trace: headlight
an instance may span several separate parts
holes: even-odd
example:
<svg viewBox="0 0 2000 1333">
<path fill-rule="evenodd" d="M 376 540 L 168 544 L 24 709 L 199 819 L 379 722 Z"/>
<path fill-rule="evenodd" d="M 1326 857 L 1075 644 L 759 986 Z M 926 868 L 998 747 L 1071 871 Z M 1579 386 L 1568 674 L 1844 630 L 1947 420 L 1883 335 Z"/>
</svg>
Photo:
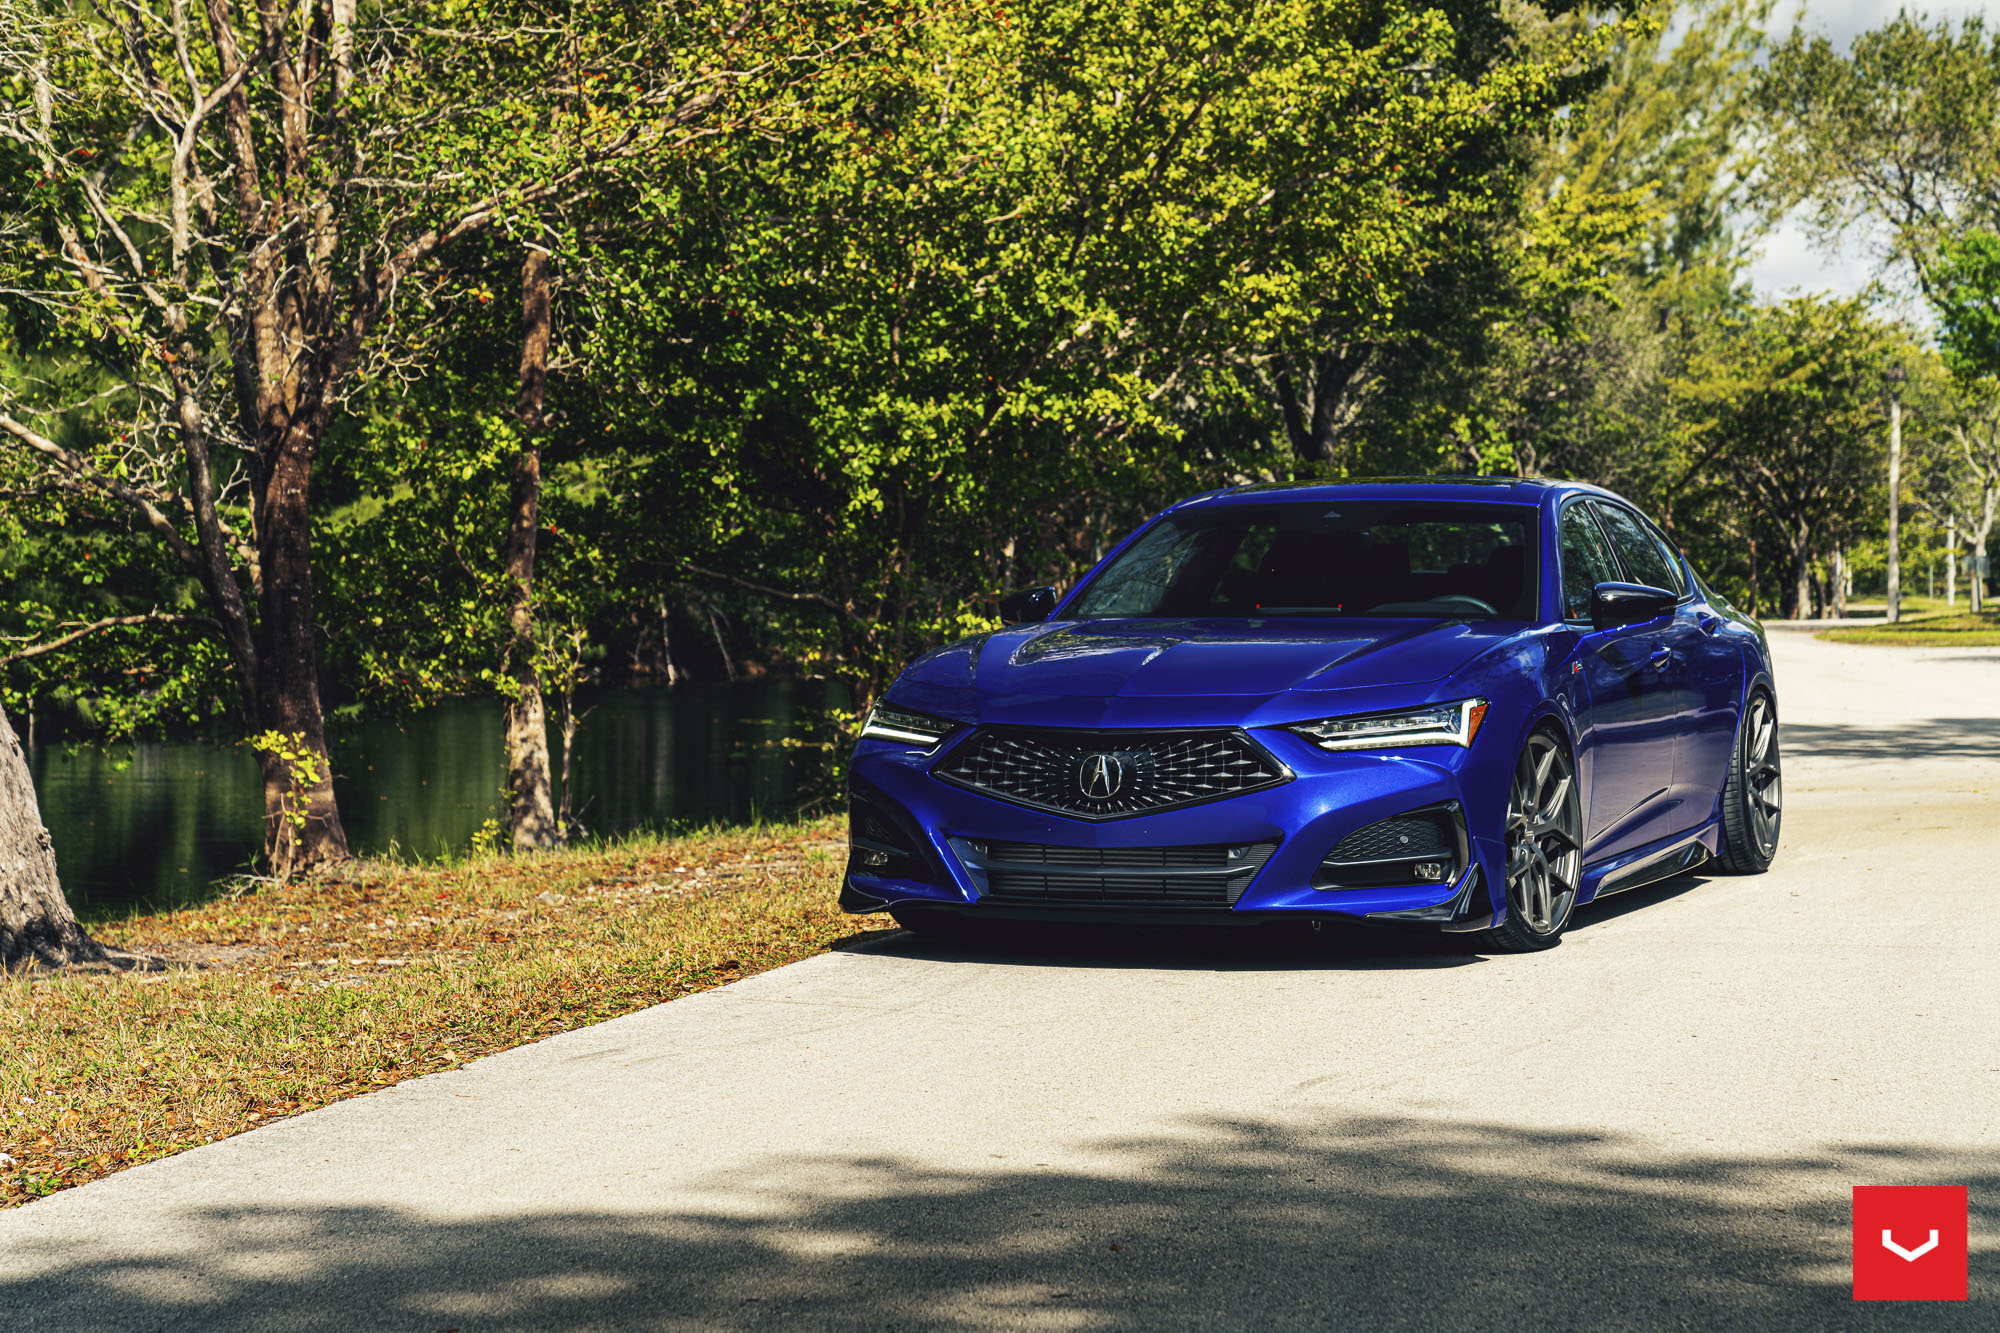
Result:
<svg viewBox="0 0 2000 1333">
<path fill-rule="evenodd" d="M 1288 728 L 1326 750 L 1333 751 L 1433 745 L 1470 746 L 1488 710 L 1488 701 L 1481 697 L 1406 711 L 1329 719 L 1295 725 Z"/>
<path fill-rule="evenodd" d="M 958 723 L 879 704 L 870 709 L 861 737 L 909 744 L 927 750 L 933 748 L 958 727 Z"/>
</svg>

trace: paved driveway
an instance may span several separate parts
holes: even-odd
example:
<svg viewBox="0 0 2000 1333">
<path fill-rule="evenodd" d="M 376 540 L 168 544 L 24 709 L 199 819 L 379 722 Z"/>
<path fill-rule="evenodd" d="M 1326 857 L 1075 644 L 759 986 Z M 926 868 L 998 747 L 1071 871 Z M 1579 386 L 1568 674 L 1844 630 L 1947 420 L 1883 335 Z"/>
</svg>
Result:
<svg viewBox="0 0 2000 1333">
<path fill-rule="evenodd" d="M 256 1131 L 0 1215 L 0 1326 L 10 1329 L 1047 1328 L 2000 1328 L 2000 650 L 1948 654 L 1831 645 L 1778 635 L 1790 805 L 1780 863 L 1763 878 L 1689 876 L 1587 908 L 1560 949 L 1496 958 L 1373 937 L 1330 945 L 1179 936 L 951 952 L 896 935 Z M 1972 1303 L 1855 1306 L 1848 1300 L 1848 1189 L 1855 1183 L 1969 1184 L 1974 1202 Z"/>
</svg>

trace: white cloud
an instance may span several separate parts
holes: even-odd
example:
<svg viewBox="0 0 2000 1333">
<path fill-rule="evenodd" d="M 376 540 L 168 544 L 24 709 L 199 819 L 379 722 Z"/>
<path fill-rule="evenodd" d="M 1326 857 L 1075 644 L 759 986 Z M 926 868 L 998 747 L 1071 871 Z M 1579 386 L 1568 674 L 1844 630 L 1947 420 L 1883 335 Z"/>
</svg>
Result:
<svg viewBox="0 0 2000 1333">
<path fill-rule="evenodd" d="M 1882 26 L 1903 10 L 1932 19 L 1949 18 L 1955 23 L 1969 16 L 1984 15 L 1990 23 L 2000 18 L 2000 4 L 1992 0 L 1917 0 L 1916 4 L 1901 0 L 1808 0 L 1801 6 L 1790 5 L 1780 0 L 1772 19 L 1773 30 L 1780 34 L 1790 30 L 1793 19 L 1803 9 L 1803 25 L 1809 32 L 1822 33 L 1843 49 L 1858 33 Z"/>
</svg>

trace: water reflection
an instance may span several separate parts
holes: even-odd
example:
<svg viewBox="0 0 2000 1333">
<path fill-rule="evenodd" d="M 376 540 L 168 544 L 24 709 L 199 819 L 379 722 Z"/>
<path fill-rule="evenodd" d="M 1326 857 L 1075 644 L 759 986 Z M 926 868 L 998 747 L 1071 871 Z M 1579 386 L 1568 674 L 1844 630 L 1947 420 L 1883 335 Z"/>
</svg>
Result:
<svg viewBox="0 0 2000 1333">
<path fill-rule="evenodd" d="M 792 742 L 816 739 L 827 709 L 848 703 L 842 688 L 824 682 L 765 679 L 713 685 L 622 689 L 587 698 L 575 756 L 575 816 L 592 833 L 609 834 L 688 823 L 782 817 L 829 796 L 827 752 Z M 144 899 L 163 904 L 201 897 L 215 879 L 246 868 L 258 848 L 262 795 L 255 764 L 245 749 L 171 740 L 99 749 L 40 747 L 31 760 L 66 893 L 78 910 L 105 909 Z M 400 852 L 424 857 L 465 849 L 484 822 L 500 813 L 505 768 L 497 703 L 460 700 L 403 723 L 367 723 L 334 740 L 335 782 L 351 844 L 358 853 Z"/>
</svg>

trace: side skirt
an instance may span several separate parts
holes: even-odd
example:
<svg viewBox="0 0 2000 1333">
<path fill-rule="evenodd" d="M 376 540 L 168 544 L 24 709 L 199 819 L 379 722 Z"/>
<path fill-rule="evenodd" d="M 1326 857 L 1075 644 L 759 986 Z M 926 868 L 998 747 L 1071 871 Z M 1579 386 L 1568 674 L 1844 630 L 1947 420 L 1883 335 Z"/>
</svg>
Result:
<svg viewBox="0 0 2000 1333">
<path fill-rule="evenodd" d="M 1579 894 L 1578 905 L 1674 876 L 1693 868 L 1717 853 L 1720 837 L 1719 820 L 1712 818 L 1701 826 L 1672 836 L 1658 843 L 1623 854 L 1606 862 L 1585 868 L 1584 879 L 1588 893 Z"/>
</svg>

